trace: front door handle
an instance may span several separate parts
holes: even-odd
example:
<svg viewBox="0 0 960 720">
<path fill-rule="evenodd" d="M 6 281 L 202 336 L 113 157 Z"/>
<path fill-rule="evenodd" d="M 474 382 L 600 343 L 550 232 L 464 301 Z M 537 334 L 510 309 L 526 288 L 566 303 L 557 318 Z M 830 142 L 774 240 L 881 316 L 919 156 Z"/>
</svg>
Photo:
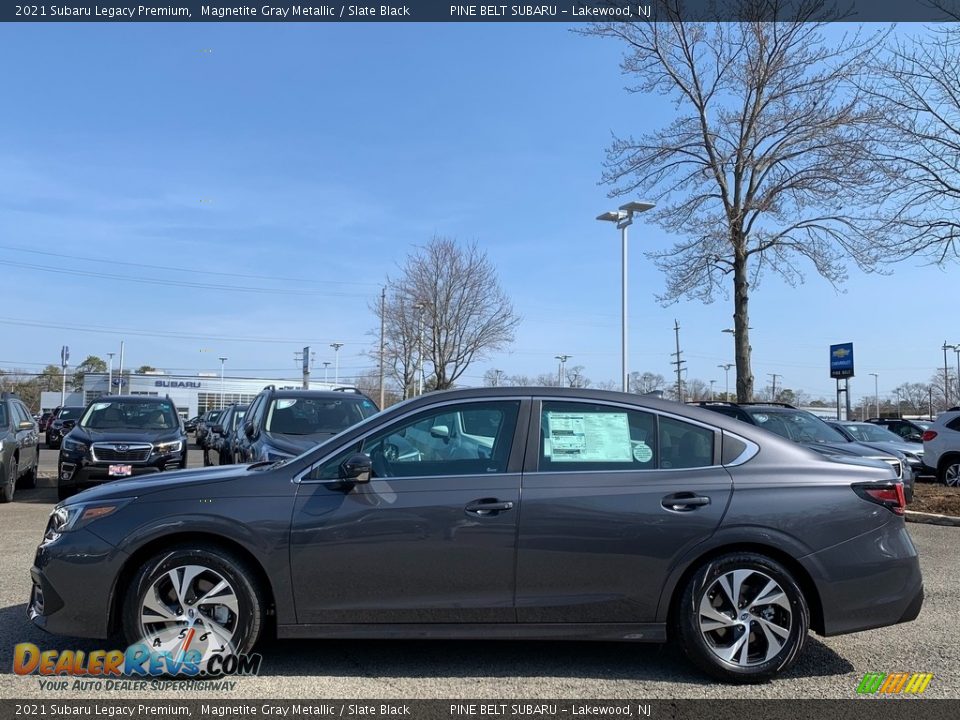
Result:
<svg viewBox="0 0 960 720">
<path fill-rule="evenodd" d="M 486 517 L 495 515 L 500 512 L 513 509 L 514 505 L 513 501 L 500 501 L 494 498 L 492 499 L 484 499 L 473 501 L 465 506 L 465 514 L 481 517 Z"/>
<path fill-rule="evenodd" d="M 662 500 L 662 505 L 665 509 L 677 512 L 688 512 L 711 503 L 710 497 L 697 495 L 691 492 L 682 492 L 665 496 Z"/>
</svg>

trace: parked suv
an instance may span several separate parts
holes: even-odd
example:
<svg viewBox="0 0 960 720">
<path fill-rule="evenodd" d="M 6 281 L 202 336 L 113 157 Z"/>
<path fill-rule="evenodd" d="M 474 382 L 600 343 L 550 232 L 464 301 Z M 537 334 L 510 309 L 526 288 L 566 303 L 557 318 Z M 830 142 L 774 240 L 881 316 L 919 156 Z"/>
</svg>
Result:
<svg viewBox="0 0 960 720">
<path fill-rule="evenodd" d="M 885 427 L 909 442 L 918 443 L 922 442 L 923 433 L 927 430 L 932 423 L 928 421 L 915 420 L 900 418 L 869 418 L 867 422 Z"/>
<path fill-rule="evenodd" d="M 211 427 L 210 442 L 211 449 L 217 451 L 217 465 L 227 465 L 235 463 L 236 434 L 241 431 L 241 423 L 249 406 L 235 404 L 228 407 L 225 411 L 219 422 Z M 213 463 L 204 462 L 205 465 Z"/>
<path fill-rule="evenodd" d="M 217 421 L 224 412 L 221 408 L 217 410 L 210 410 L 201 416 L 195 431 L 195 441 L 198 446 L 205 451 L 209 449 L 208 441 L 208 437 L 210 433 L 210 428 L 217 423 Z"/>
<path fill-rule="evenodd" d="M 339 433 L 378 411 L 376 404 L 367 396 L 357 391 L 347 390 L 278 390 L 273 386 L 268 386 L 254 400 L 249 407 L 242 430 L 238 435 L 235 450 L 237 462 L 277 461 L 297 456 L 330 437 Z"/>
<path fill-rule="evenodd" d="M 46 446 L 51 449 L 56 449 L 60 447 L 61 440 L 72 428 L 84 410 L 84 406 L 62 406 L 55 409 L 53 417 L 50 420 L 45 432 L 45 438 Z"/>
<path fill-rule="evenodd" d="M 756 403 L 700 402 L 695 404 L 761 427 L 825 455 L 850 455 L 886 463 L 891 466 L 904 484 L 906 496 L 912 500 L 913 488 L 913 473 L 904 457 L 848 440 L 846 436 L 815 415 L 785 403 Z"/>
<path fill-rule="evenodd" d="M 58 462 L 58 496 L 64 500 L 83 486 L 97 484 L 116 479 L 174 469 L 182 469 L 187 467 L 187 437 L 173 403 L 169 399 L 143 396 L 112 396 L 97 399 L 90 403 L 74 427 L 63 439 Z"/>
<path fill-rule="evenodd" d="M 39 456 L 39 432 L 27 408 L 19 398 L 9 393 L 3 393 L 0 397 L 0 502 L 5 503 L 12 501 L 17 487 L 35 488 Z"/>
<path fill-rule="evenodd" d="M 927 465 L 935 470 L 938 480 L 949 486 L 960 487 L 960 411 L 948 411 L 941 414 L 923 434 L 924 460 Z"/>
</svg>

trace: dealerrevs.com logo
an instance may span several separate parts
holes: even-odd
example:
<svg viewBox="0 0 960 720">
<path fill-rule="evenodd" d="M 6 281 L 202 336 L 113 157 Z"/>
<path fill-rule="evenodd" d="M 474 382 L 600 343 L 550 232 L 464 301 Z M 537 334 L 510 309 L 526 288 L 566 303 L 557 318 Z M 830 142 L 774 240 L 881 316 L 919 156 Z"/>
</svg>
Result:
<svg viewBox="0 0 960 720">
<path fill-rule="evenodd" d="M 142 642 L 134 644 L 125 649 L 97 650 L 86 652 L 82 650 L 41 650 L 37 645 L 30 643 L 18 643 L 14 649 L 13 672 L 18 675 L 61 676 L 100 678 L 174 678 L 183 679 L 227 675 L 258 675 L 263 657 L 258 654 L 237 654 L 222 646 L 216 651 L 191 648 L 190 629 L 177 648 L 164 647 L 159 643 Z"/>
<path fill-rule="evenodd" d="M 857 694 L 920 694 L 924 692 L 933 678 L 933 673 L 869 673 L 865 674 L 856 690 Z"/>
</svg>

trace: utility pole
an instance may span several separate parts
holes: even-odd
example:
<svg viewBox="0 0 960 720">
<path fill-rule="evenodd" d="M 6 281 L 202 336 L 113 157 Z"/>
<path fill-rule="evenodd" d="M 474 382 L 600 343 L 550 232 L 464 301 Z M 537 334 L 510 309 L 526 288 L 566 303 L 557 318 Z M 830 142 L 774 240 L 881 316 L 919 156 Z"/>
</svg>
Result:
<svg viewBox="0 0 960 720">
<path fill-rule="evenodd" d="M 772 379 L 772 394 L 771 401 L 776 402 L 777 395 L 776 388 L 777 378 L 782 376 L 775 373 L 767 373 Z"/>
<path fill-rule="evenodd" d="M 897 397 L 897 417 L 902 419 L 901 404 L 901 392 L 899 387 L 895 390 Z"/>
<path fill-rule="evenodd" d="M 385 305 L 386 287 L 384 286 L 381 293 L 380 315 L 381 315 L 380 339 L 379 360 L 379 408 L 383 409 L 385 402 Z"/>
<path fill-rule="evenodd" d="M 123 374 L 124 356 L 124 352 L 125 346 L 124 341 L 121 341 L 120 348 L 119 371 L 119 379 L 118 394 L 123 394 L 123 389 L 124 381 Z"/>
<path fill-rule="evenodd" d="M 335 385 L 339 385 L 339 350 L 345 344 L 336 342 L 330 344 L 330 347 L 334 349 L 335 353 Z"/>
<path fill-rule="evenodd" d="M 501 374 L 503 374 L 503 371 L 498 369 L 494 369 L 494 382 L 493 386 L 495 387 L 499 387 L 499 382 Z"/>
<path fill-rule="evenodd" d="M 682 352 L 680 348 L 679 332 L 680 328 L 677 320 L 675 318 L 675 332 L 676 352 L 671 354 L 677 359 L 671 362 L 676 368 L 676 376 L 677 398 L 679 403 L 684 401 L 682 376 L 683 368 L 685 362 L 682 358 Z"/>
<path fill-rule="evenodd" d="M 302 389 L 306 390 L 310 390 L 310 346 L 305 346 L 302 351 L 302 372 L 303 374 Z"/>
<path fill-rule="evenodd" d="M 69 347 L 65 345 L 62 346 L 61 355 L 62 380 L 61 399 L 60 405 L 63 406 L 65 403 L 66 379 L 66 375 L 69 359 Z"/>
<path fill-rule="evenodd" d="M 565 383 L 565 377 L 564 373 L 566 361 L 573 356 L 565 354 L 561 354 L 554 357 L 559 360 L 558 371 L 558 387 L 564 387 Z"/>
<path fill-rule="evenodd" d="M 113 360 L 115 353 L 110 351 L 108 354 L 109 359 L 108 390 L 107 395 L 111 395 L 112 393 L 113 362 Z"/>
<path fill-rule="evenodd" d="M 875 399 L 876 417 L 879 418 L 880 416 L 879 396 L 878 391 L 878 373 L 869 373 L 869 375 L 873 376 L 875 380 Z"/>
</svg>

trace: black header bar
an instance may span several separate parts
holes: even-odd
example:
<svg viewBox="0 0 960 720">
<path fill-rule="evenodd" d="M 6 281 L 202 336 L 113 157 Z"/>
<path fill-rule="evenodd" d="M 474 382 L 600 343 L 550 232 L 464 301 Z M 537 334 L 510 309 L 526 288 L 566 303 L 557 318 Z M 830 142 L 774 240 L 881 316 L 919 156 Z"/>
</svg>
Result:
<svg viewBox="0 0 960 720">
<path fill-rule="evenodd" d="M 134 3 L 123 0 L 63 0 L 49 3 L 12 2 L 0 4 L 0 21 L 7 22 L 562 22 L 567 23 L 661 21 L 678 19 L 692 21 L 789 20 L 793 19 L 862 22 L 936 22 L 960 20 L 960 0 L 641 0 L 629 2 L 622 0 L 582 0 L 552 4 L 536 3 L 487 3 L 423 0 L 340 3 L 327 0 L 246 2 L 231 0 L 200 2 L 193 0 L 140 0 Z"/>
</svg>

